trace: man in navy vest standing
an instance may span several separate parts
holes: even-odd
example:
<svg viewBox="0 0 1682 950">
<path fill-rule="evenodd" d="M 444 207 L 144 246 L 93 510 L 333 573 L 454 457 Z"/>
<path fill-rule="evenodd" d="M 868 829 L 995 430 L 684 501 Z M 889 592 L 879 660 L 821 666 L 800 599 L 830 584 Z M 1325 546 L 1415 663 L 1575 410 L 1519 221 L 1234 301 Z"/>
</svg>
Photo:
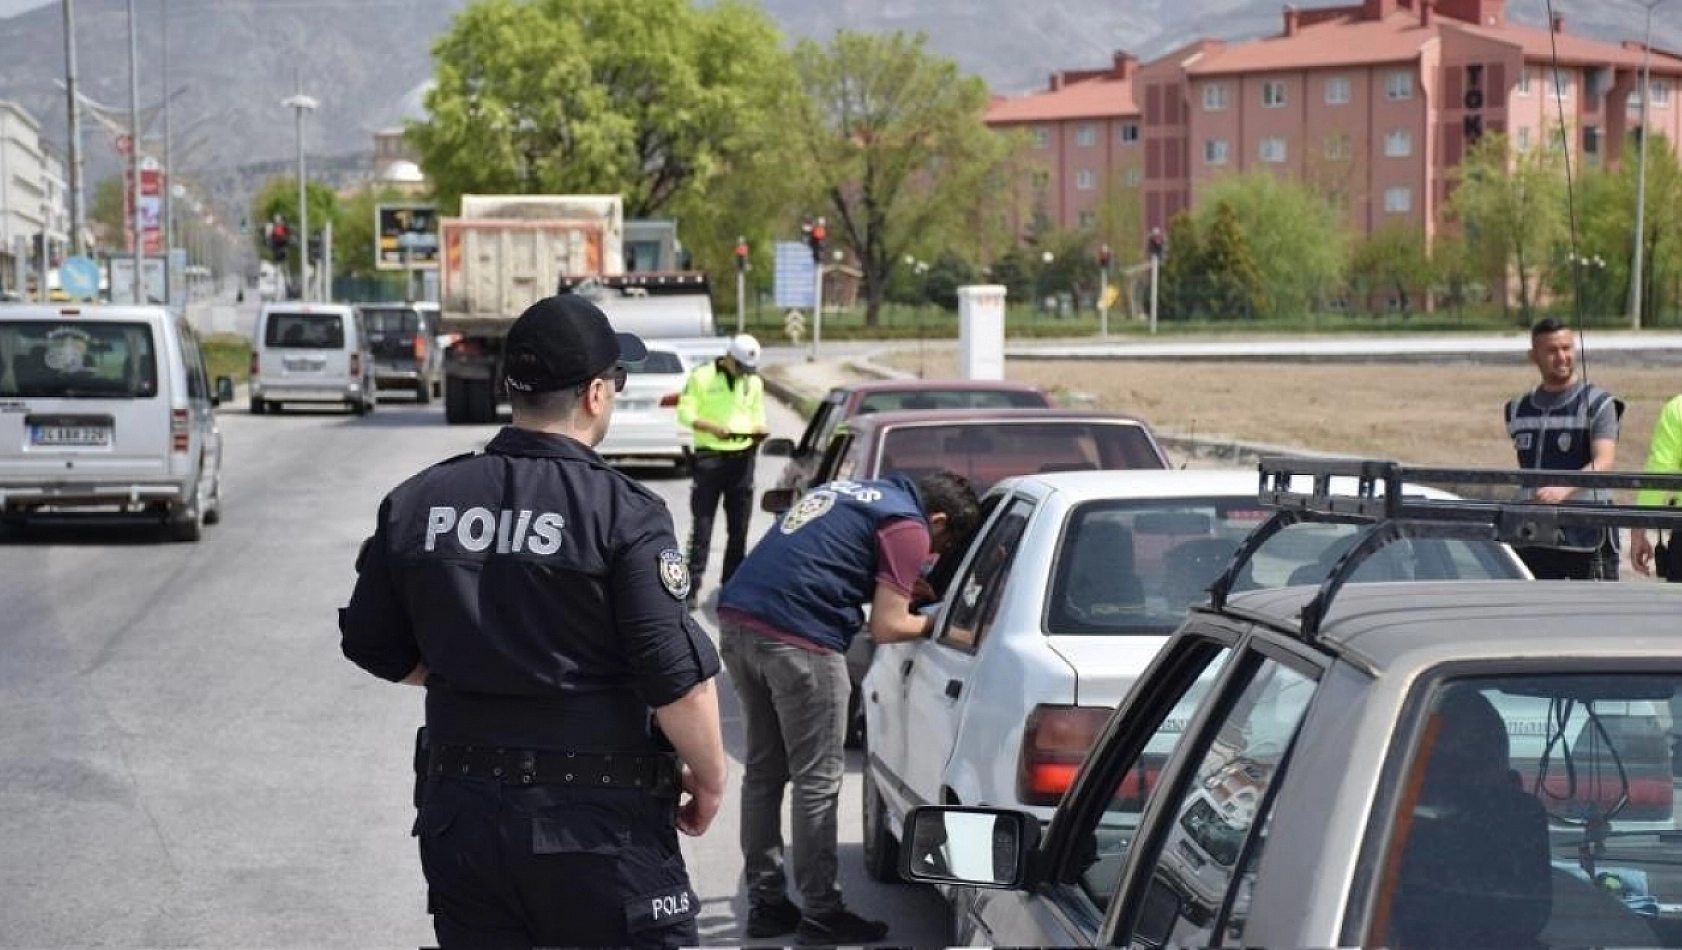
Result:
<svg viewBox="0 0 1682 950">
<path fill-rule="evenodd" d="M 1505 408 L 1506 427 L 1522 469 L 1611 471 L 1614 463 L 1622 406 L 1608 391 L 1577 377 L 1575 364 L 1577 348 L 1576 332 L 1558 319 L 1545 318 L 1532 325 L 1530 359 L 1542 375 L 1540 385 L 1510 401 Z M 1565 528 L 1559 545 L 1516 548 L 1537 579 L 1618 580 L 1619 555 L 1614 532 L 1608 528 Z M 1534 489 L 1533 500 L 1554 505 L 1565 500 L 1609 503 L 1605 492 L 1551 486 Z"/>
<path fill-rule="evenodd" d="M 863 604 L 870 604 L 868 634 L 880 644 L 925 637 L 932 618 L 911 611 L 911 600 L 926 562 L 969 534 L 980 516 L 976 495 L 967 481 L 947 471 L 912 480 L 904 476 L 863 482 L 835 481 L 808 491 L 757 544 L 721 590 L 718 607 L 721 651 L 739 697 L 746 731 L 740 836 L 749 895 L 748 937 L 771 937 L 795 931 L 802 942 L 861 944 L 883 940 L 888 925 L 862 918 L 845 908 L 837 882 L 837 808 L 844 770 L 844 742 L 850 686 L 844 654 L 864 622 Z M 785 785 L 792 785 L 793 871 L 804 907 L 788 899 L 780 815 Z"/>
</svg>

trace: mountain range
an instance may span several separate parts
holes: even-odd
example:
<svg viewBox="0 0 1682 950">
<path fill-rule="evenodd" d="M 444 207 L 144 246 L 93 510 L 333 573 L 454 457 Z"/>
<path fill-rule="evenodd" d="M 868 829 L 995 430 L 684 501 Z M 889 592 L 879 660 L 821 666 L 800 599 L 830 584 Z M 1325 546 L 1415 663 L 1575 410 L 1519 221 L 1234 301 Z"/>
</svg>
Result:
<svg viewBox="0 0 1682 950">
<path fill-rule="evenodd" d="M 423 86 L 431 71 L 430 44 L 467 0 L 136 0 L 141 104 L 150 115 L 147 136 L 162 134 L 157 109 L 166 81 L 176 92 L 170 112 L 175 165 L 186 172 L 220 177 L 242 167 L 283 169 L 296 149 L 293 113 L 280 104 L 297 87 L 321 101 L 306 133 L 310 155 L 351 157 L 371 152 L 373 133 L 419 113 Z M 864 0 L 761 0 L 761 5 L 790 38 L 825 38 L 838 29 L 925 31 L 931 47 L 1007 95 L 1041 88 L 1054 70 L 1107 65 L 1114 50 L 1129 50 L 1147 59 L 1200 36 L 1241 39 L 1278 32 L 1281 0 Z M 61 146 L 65 139 L 64 49 L 61 2 L 34 0 L 38 5 L 0 20 L 0 97 L 14 100 L 41 119 L 44 135 Z M 129 94 L 128 0 L 75 0 L 79 82 L 83 95 L 126 116 Z M 1571 30 L 1609 41 L 1640 37 L 1646 12 L 1638 0 L 1554 0 Z M 119 169 L 113 130 L 92 119 L 84 122 L 84 146 L 90 183 Z M 1677 11 L 1654 17 L 1654 42 L 1670 48 L 1682 47 L 1682 0 Z M 1509 18 L 1538 26 L 1548 19 L 1546 0 L 1508 0 Z M 0 13 L 30 4 L 31 0 L 0 0 Z M 163 57 L 164 10 L 168 11 L 169 57 Z M 1337 4 L 1323 0 L 1297 0 L 1302 8 Z"/>
</svg>

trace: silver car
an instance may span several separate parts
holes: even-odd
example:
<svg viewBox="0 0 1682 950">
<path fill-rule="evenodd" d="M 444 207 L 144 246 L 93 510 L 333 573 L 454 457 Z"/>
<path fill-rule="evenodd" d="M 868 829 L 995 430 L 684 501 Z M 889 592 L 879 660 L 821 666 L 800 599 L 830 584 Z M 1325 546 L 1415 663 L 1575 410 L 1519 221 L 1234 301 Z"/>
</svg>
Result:
<svg viewBox="0 0 1682 950">
<path fill-rule="evenodd" d="M 1682 739 L 1682 586 L 1526 580 L 1342 584 L 1375 548 L 1377 540 L 1483 531 L 1511 542 L 1569 507 L 1433 501 L 1382 514 L 1383 502 L 1358 501 L 1373 519 L 1374 548 L 1360 546 L 1320 584 L 1226 594 L 1244 564 L 1241 550 L 1209 602 L 1193 611 L 1110 719 L 1048 826 L 1018 810 L 924 807 L 907 816 L 899 868 L 912 881 L 968 886 L 954 887 L 954 945 L 1205 947 L 1674 947 L 1682 936 L 1682 812 L 1677 811 L 1675 750 Z M 1622 523 L 1682 524 L 1682 516 L 1624 507 L 1561 512 L 1560 517 L 1624 518 Z"/>
</svg>

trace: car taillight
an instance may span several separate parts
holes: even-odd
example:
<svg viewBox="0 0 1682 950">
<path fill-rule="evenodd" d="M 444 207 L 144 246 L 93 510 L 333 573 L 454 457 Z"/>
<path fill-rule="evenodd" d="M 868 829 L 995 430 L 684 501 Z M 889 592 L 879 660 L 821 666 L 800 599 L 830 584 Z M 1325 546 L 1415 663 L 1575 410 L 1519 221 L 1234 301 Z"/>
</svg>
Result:
<svg viewBox="0 0 1682 950">
<path fill-rule="evenodd" d="M 659 402 L 659 406 L 663 408 L 668 408 L 677 406 L 679 399 L 679 393 L 670 393 L 662 396 Z"/>
<path fill-rule="evenodd" d="M 249 375 L 256 378 L 260 372 L 260 358 L 258 352 L 252 352 L 249 363 Z"/>
<path fill-rule="evenodd" d="M 349 375 L 354 378 L 361 375 L 362 366 L 360 353 L 354 353 L 350 355 L 349 370 Z"/>
<path fill-rule="evenodd" d="M 1063 706 L 1041 704 L 1032 709 L 1026 721 L 1019 762 L 1017 785 L 1018 798 L 1023 804 L 1055 806 L 1070 786 L 1085 756 L 1096 740 L 1112 711 L 1109 707 Z"/>
<path fill-rule="evenodd" d="M 171 425 L 172 447 L 174 452 L 184 453 L 189 450 L 190 444 L 189 413 L 187 409 L 177 408 L 171 410 Z"/>
<path fill-rule="evenodd" d="M 426 338 L 423 334 L 416 334 L 413 340 L 413 357 L 418 362 L 424 362 L 427 356 L 428 348 Z"/>
<path fill-rule="evenodd" d="M 459 356 L 471 357 L 480 355 L 481 348 L 477 339 L 457 336 L 451 341 L 450 348 Z"/>
</svg>

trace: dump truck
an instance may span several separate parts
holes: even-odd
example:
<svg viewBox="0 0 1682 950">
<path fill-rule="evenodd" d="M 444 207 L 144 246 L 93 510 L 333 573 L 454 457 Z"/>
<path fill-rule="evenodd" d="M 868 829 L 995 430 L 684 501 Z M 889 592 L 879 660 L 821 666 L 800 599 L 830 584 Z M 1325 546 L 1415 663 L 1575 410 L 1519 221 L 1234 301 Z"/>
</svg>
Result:
<svg viewBox="0 0 1682 950">
<path fill-rule="evenodd" d="M 557 292 L 572 292 L 590 297 L 605 311 L 616 329 L 652 339 L 694 339 L 716 335 L 706 273 L 682 270 L 626 270 L 622 200 L 618 195 L 465 196 L 459 216 L 440 219 L 440 332 L 445 340 L 443 383 L 446 421 L 451 424 L 493 424 L 503 397 L 502 342 L 513 321 L 530 303 Z"/>
</svg>

